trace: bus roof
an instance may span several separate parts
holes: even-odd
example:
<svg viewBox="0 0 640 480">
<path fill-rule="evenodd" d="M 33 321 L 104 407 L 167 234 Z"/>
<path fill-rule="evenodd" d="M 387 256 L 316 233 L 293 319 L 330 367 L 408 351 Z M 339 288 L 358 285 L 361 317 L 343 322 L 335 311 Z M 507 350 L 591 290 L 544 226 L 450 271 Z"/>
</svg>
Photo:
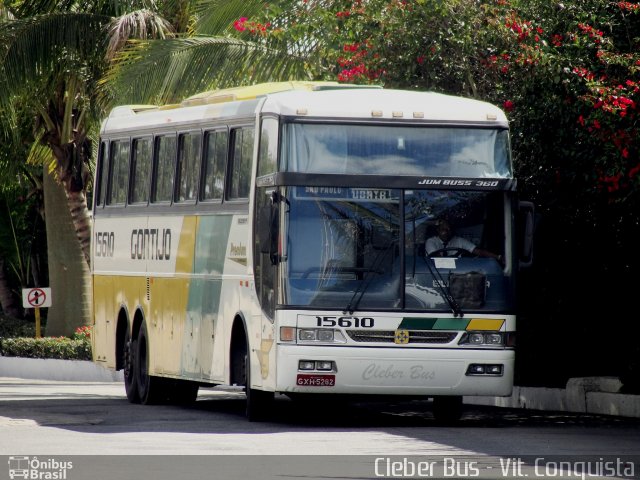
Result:
<svg viewBox="0 0 640 480">
<path fill-rule="evenodd" d="M 495 106 L 482 101 L 430 92 L 383 89 L 364 89 L 355 91 L 346 89 L 333 89 L 314 92 L 295 91 L 295 90 L 268 95 L 262 109 L 263 113 L 274 113 L 282 115 L 308 117 L 349 118 L 364 119 L 371 118 L 417 120 L 431 120 L 435 122 L 507 122 L 504 112 Z"/>
<path fill-rule="evenodd" d="M 289 116 L 336 119 L 361 119 L 426 120 L 436 122 L 482 123 L 486 122 L 508 124 L 504 112 L 494 105 L 477 100 L 429 92 L 384 89 L 374 86 L 361 86 L 340 84 L 336 82 L 302 82 L 276 82 L 204 92 L 188 98 L 179 104 L 158 106 L 152 105 L 127 105 L 114 108 L 102 126 L 102 133 L 181 123 L 197 122 L 211 119 L 237 117 L 252 117 L 258 112 Z"/>
</svg>

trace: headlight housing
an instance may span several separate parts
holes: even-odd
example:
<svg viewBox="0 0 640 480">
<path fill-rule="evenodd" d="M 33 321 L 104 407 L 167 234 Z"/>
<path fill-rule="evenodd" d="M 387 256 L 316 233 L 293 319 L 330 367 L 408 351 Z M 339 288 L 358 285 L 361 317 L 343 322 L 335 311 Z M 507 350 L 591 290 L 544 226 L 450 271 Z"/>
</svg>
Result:
<svg viewBox="0 0 640 480">
<path fill-rule="evenodd" d="M 460 345 L 465 345 L 477 347 L 503 347 L 507 344 L 506 340 L 508 333 L 507 334 L 500 332 L 484 332 L 470 331 L 464 333 L 458 343 Z"/>
<path fill-rule="evenodd" d="M 320 328 L 308 328 L 280 327 L 280 342 L 303 344 L 341 344 L 346 343 L 346 339 L 342 332 L 336 329 Z"/>
</svg>

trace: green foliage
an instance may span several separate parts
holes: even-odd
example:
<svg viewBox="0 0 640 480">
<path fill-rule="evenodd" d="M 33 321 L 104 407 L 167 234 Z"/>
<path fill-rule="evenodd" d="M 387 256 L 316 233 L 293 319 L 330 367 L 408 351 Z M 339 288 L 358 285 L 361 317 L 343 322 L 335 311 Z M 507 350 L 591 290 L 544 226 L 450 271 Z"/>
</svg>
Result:
<svg viewBox="0 0 640 480">
<path fill-rule="evenodd" d="M 85 340 L 80 340 L 70 339 L 66 337 L 46 337 L 38 339 L 32 338 L 9 338 L 0 340 L 0 349 L 3 356 L 12 356 L 32 358 L 65 359 L 66 360 L 91 360 L 91 343 Z"/>
<path fill-rule="evenodd" d="M 52 337 L 34 338 L 22 337 L 2 338 L 5 334 L 0 334 L 0 354 L 7 356 L 11 356 L 31 358 L 41 358 L 75 360 L 92 360 L 90 336 L 91 336 L 91 327 L 85 326 L 77 329 L 72 338 L 64 337 Z M 7 324 L 3 321 L 0 325 L 0 333 L 5 329 L 6 333 L 11 334 L 21 333 L 25 330 L 24 325 Z M 32 327 L 26 330 L 32 330 Z"/>
<path fill-rule="evenodd" d="M 187 31 L 179 31 L 171 38 L 130 40 L 114 58 L 110 68 L 102 80 L 101 100 L 103 104 L 143 103 L 162 104 L 179 102 L 190 95 L 211 89 L 283 79 L 298 79 L 307 77 L 307 67 L 299 53 L 289 48 L 289 43 L 282 44 L 276 41 L 267 44 L 262 36 L 239 35 L 235 37 L 229 34 L 234 20 L 245 15 L 255 15 L 262 10 L 264 3 L 254 0 L 200 0 L 194 8 L 194 16 Z"/>
</svg>

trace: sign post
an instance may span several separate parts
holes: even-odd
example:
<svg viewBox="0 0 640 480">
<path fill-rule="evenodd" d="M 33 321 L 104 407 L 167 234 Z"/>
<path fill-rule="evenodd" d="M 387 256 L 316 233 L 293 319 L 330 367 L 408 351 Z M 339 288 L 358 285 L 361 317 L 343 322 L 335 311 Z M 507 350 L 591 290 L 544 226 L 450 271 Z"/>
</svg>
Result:
<svg viewBox="0 0 640 480">
<path fill-rule="evenodd" d="M 22 289 L 23 305 L 24 308 L 34 308 L 35 313 L 36 331 L 35 338 L 41 338 L 41 327 L 40 308 L 45 308 L 50 307 L 52 303 L 51 296 L 51 288 L 43 288 L 35 287 L 37 288 Z"/>
</svg>

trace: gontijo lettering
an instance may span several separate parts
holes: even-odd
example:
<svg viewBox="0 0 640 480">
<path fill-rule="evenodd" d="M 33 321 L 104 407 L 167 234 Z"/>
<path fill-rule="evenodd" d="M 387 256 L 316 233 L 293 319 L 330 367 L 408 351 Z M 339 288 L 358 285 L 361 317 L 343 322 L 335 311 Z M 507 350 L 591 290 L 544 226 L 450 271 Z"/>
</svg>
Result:
<svg viewBox="0 0 640 480">
<path fill-rule="evenodd" d="M 171 252 L 171 229 L 154 229 L 133 229 L 131 235 L 131 259 L 164 260 L 169 260 Z"/>
</svg>

